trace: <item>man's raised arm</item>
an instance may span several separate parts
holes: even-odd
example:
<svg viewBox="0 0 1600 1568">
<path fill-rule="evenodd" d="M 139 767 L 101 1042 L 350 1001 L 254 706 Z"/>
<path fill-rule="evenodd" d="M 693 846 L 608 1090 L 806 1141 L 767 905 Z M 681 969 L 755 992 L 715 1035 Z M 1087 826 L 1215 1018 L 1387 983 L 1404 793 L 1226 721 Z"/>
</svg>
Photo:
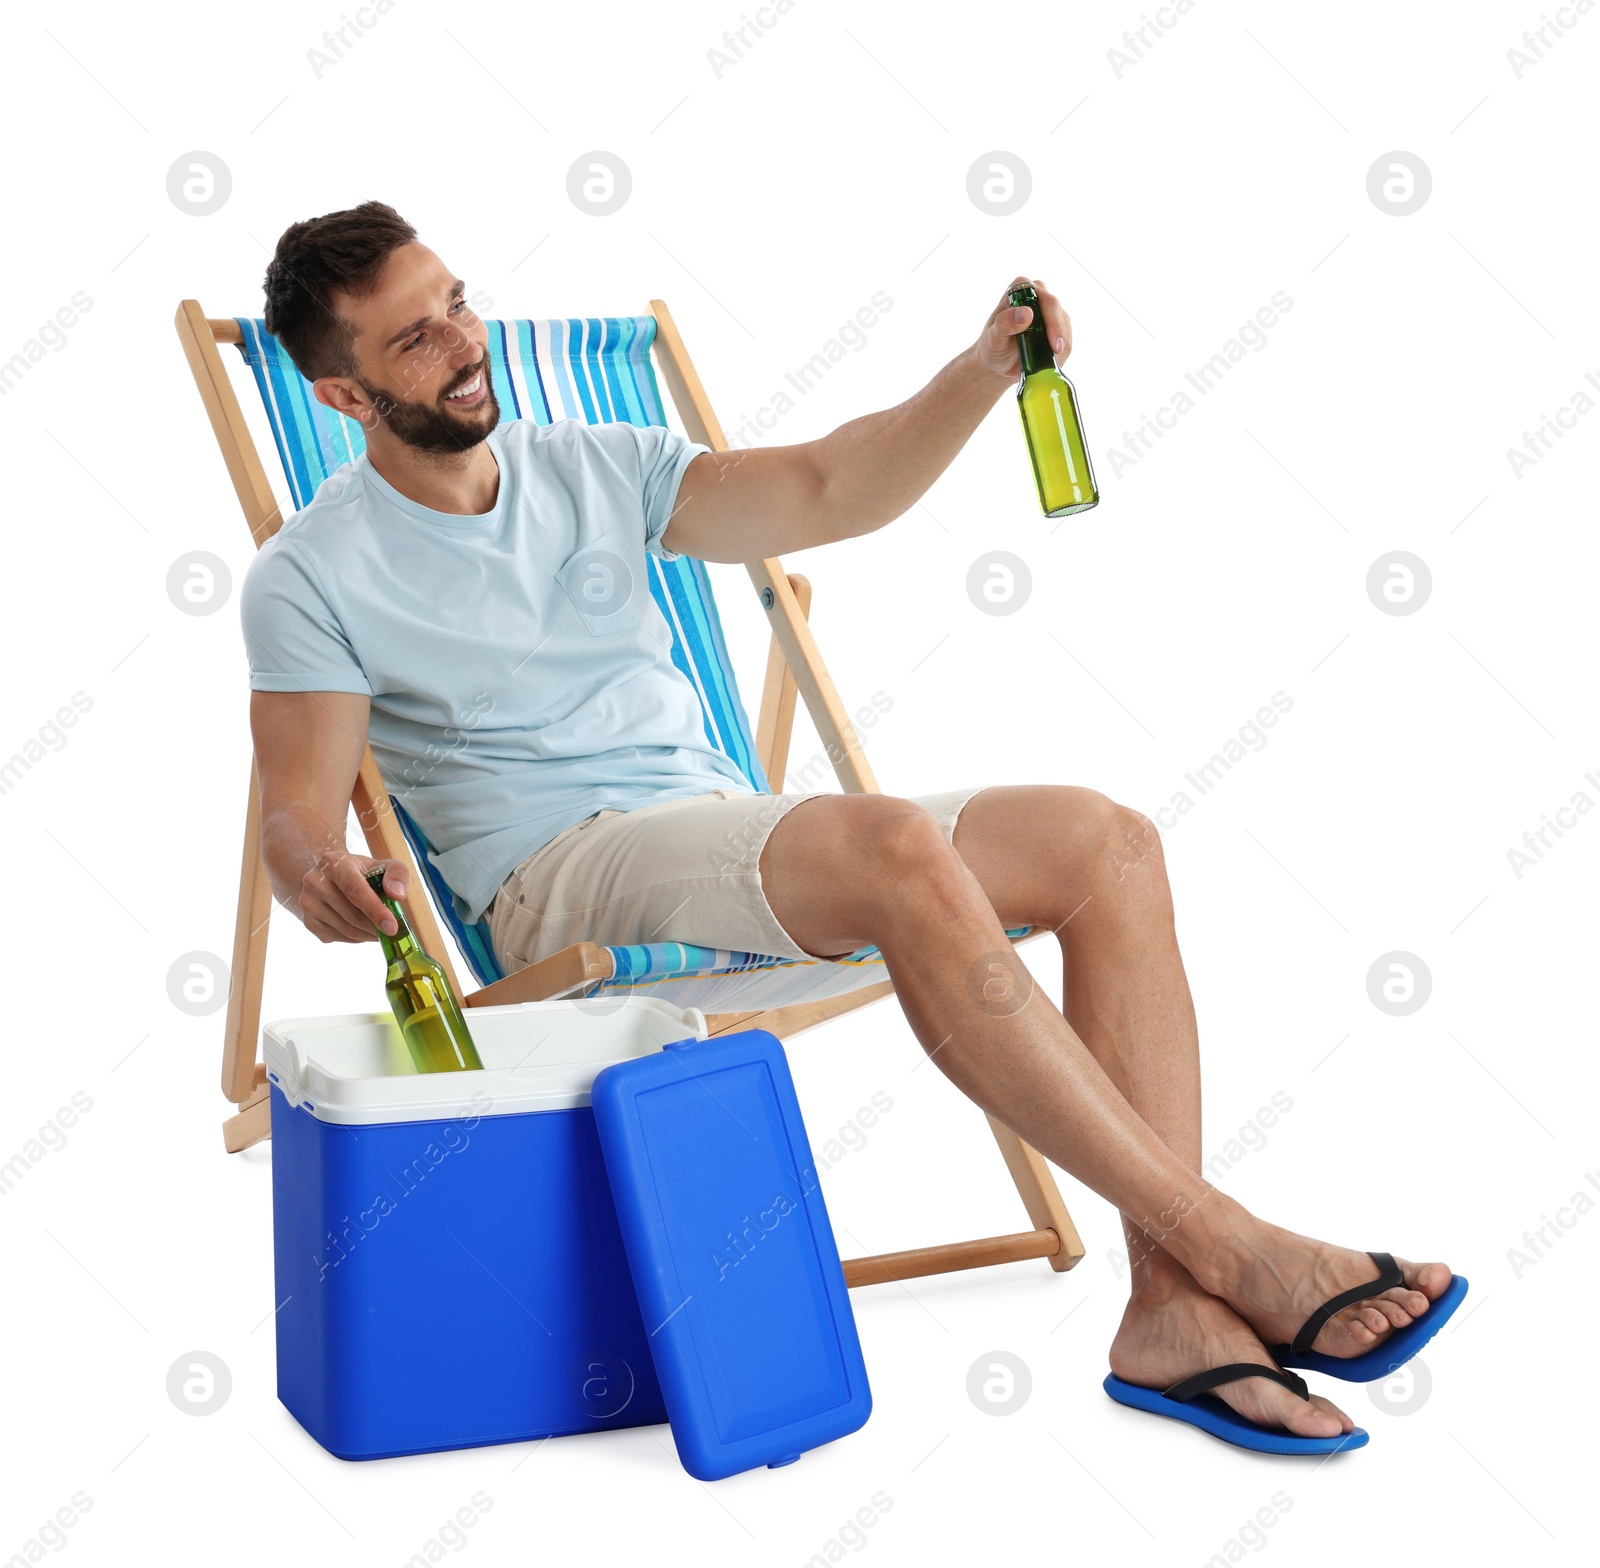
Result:
<svg viewBox="0 0 1600 1568">
<path fill-rule="evenodd" d="M 945 470 L 1001 396 L 1016 385 L 1019 367 L 1016 338 L 1032 321 L 1031 307 L 1010 307 L 1008 287 L 974 343 L 945 365 L 922 390 L 898 406 L 859 418 L 814 441 L 792 445 L 698 454 L 686 468 L 662 542 L 669 550 L 715 562 L 744 563 L 873 532 L 908 510 Z M 1047 333 L 1059 363 L 1071 352 L 1071 325 L 1059 300 L 1034 278 Z M 1011 287 L 1031 281 L 1019 276 Z"/>
<path fill-rule="evenodd" d="M 397 861 L 377 861 L 349 852 L 345 840 L 349 806 L 367 740 L 370 700 L 366 695 L 327 691 L 282 693 L 255 691 L 251 697 L 251 722 L 262 802 L 262 856 L 276 898 L 322 941 L 377 941 L 376 921 L 392 934 L 395 922 L 364 879 L 364 872 L 377 864 L 387 866 L 384 889 L 395 898 L 406 896 L 406 868 Z"/>
</svg>

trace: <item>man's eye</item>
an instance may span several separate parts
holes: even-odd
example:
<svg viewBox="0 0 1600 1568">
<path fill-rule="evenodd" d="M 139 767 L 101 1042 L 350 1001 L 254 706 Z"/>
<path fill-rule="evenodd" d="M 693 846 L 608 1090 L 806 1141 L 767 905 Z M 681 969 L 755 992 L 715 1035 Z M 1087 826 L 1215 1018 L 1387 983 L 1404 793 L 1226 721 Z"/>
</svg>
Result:
<svg viewBox="0 0 1600 1568">
<path fill-rule="evenodd" d="M 403 345 L 406 350 L 412 349 L 419 345 L 423 339 L 424 334 L 419 333 L 416 337 Z"/>
</svg>

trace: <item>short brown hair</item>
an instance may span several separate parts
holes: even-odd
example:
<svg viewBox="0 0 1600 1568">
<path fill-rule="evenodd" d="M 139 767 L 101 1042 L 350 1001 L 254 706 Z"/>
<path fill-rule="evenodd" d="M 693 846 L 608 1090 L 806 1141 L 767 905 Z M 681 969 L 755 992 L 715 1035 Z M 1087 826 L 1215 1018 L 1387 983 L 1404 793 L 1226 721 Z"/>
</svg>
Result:
<svg viewBox="0 0 1600 1568">
<path fill-rule="evenodd" d="M 417 238 L 415 229 L 387 204 L 368 200 L 359 206 L 292 224 L 280 238 L 264 280 L 266 329 L 277 338 L 306 379 L 355 373 L 354 330 L 333 308 L 332 295 L 340 291 L 359 294 L 369 291 L 381 267 L 393 251 Z"/>
</svg>

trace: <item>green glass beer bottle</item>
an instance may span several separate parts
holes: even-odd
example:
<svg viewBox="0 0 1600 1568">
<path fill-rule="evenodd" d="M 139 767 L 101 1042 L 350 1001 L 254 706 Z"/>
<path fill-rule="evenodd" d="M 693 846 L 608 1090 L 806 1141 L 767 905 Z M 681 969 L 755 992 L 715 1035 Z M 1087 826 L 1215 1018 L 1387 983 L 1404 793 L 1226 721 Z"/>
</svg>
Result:
<svg viewBox="0 0 1600 1568">
<path fill-rule="evenodd" d="M 394 936 L 378 930 L 387 963 L 386 993 L 418 1073 L 479 1069 L 483 1066 L 447 977 L 440 964 L 421 949 L 398 902 L 383 892 L 383 870 L 375 867 L 365 877 L 398 926 Z"/>
<path fill-rule="evenodd" d="M 1042 509 L 1046 517 L 1064 517 L 1095 507 L 1099 499 L 1072 383 L 1057 369 L 1036 291 L 1030 284 L 1010 290 L 1009 305 L 1031 307 L 1034 318 L 1017 338 L 1021 379 L 1018 391 L 1018 404 Z"/>
</svg>

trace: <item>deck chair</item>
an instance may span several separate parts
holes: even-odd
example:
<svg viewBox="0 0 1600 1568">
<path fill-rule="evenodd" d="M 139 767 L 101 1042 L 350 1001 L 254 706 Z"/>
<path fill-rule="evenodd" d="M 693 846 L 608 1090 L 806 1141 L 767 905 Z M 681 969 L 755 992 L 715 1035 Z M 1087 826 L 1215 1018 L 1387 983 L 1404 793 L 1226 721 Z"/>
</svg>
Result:
<svg viewBox="0 0 1600 1568">
<path fill-rule="evenodd" d="M 604 994 L 655 994 L 705 1013 L 711 1034 L 760 1026 L 783 1040 L 893 993 L 882 956 L 871 946 L 837 960 L 803 960 L 670 943 L 620 947 L 581 942 L 508 976 L 500 970 L 485 921 L 466 926 L 413 815 L 390 793 L 368 748 L 352 798 L 370 853 L 410 867 L 407 915 L 424 948 L 441 961 L 459 998 L 469 1007 Z M 649 589 L 673 634 L 672 658 L 700 695 L 707 740 L 733 761 L 756 792 L 783 791 L 796 697 L 802 695 L 844 792 L 874 792 L 879 788 L 808 626 L 811 586 L 772 557 L 746 566 L 773 629 L 758 720 L 752 735 L 730 662 L 705 564 L 688 556 L 670 563 L 651 554 Z M 666 425 L 651 356 L 653 348 L 689 437 L 721 452 L 728 444 L 666 305 L 657 298 L 643 317 L 488 322 L 493 385 L 505 418 Z M 177 308 L 176 329 L 257 548 L 283 520 L 217 345 L 236 346 L 253 377 L 277 446 L 295 509 L 306 506 L 322 479 L 365 449 L 361 427 L 323 406 L 261 321 L 245 317 L 212 319 L 191 299 Z M 268 1085 L 256 1055 L 272 894 L 261 857 L 259 779 L 252 759 L 223 1050 L 222 1089 L 237 1110 L 224 1123 L 224 1148 L 233 1153 L 270 1136 Z M 844 1270 L 851 1287 L 1037 1257 L 1064 1271 L 1083 1257 L 1083 1247 L 1045 1159 L 992 1116 L 988 1121 L 1032 1225 L 1028 1231 L 850 1260 Z M 463 991 L 436 922 L 430 898 L 478 987 Z M 1006 932 L 1015 943 L 1044 934 L 1044 928 L 1019 927 Z"/>
</svg>

